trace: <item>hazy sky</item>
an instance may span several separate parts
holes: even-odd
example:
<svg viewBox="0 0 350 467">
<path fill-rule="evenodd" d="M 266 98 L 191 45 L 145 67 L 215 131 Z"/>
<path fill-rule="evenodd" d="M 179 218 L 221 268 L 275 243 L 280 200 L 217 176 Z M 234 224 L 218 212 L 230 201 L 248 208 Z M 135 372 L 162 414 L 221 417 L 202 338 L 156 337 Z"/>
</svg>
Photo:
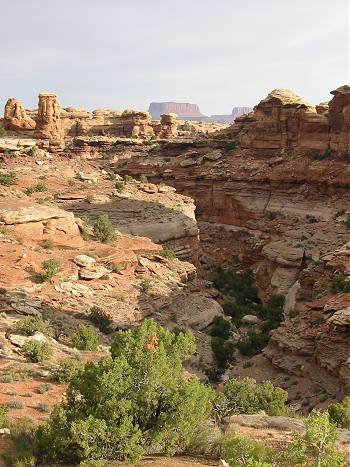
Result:
<svg viewBox="0 0 350 467">
<path fill-rule="evenodd" d="M 18 97 L 26 107 L 36 107 L 38 92 L 57 92 L 61 106 L 83 107 L 89 109 L 108 107 L 117 109 L 130 108 L 147 109 L 151 101 L 172 101 L 197 103 L 205 114 L 230 113 L 233 106 L 254 105 L 271 90 L 278 87 L 291 88 L 312 104 L 331 99 L 328 92 L 349 81 L 349 0 L 10 0 L 0 0 L 1 39 L 0 44 L 0 114 L 8 97 Z"/>
</svg>

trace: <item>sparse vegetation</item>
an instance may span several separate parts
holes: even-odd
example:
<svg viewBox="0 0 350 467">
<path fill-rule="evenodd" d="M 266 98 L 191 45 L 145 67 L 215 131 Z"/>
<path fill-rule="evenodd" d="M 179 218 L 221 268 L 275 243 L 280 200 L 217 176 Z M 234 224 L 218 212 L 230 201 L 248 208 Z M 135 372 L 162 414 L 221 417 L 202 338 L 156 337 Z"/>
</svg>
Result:
<svg viewBox="0 0 350 467">
<path fill-rule="evenodd" d="M 41 273 L 38 275 L 38 280 L 41 282 L 50 282 L 57 273 L 58 273 L 59 269 L 59 263 L 57 260 L 53 259 L 49 259 L 42 262 L 42 267 L 45 271 Z"/>
<path fill-rule="evenodd" d="M 44 341 L 40 341 L 33 339 L 28 339 L 24 344 L 21 349 L 22 354 L 26 357 L 28 361 L 35 363 L 43 362 L 51 357 L 53 353 L 52 347 L 48 343 Z"/>
<path fill-rule="evenodd" d="M 9 421 L 7 415 L 8 409 L 6 406 L 0 405 L 0 428 L 4 428 L 8 427 L 9 423 Z"/>
<path fill-rule="evenodd" d="M 141 289 L 143 292 L 147 292 L 153 285 L 153 282 L 151 278 L 147 277 L 143 277 L 142 279 L 141 277 L 141 281 L 140 283 Z"/>
<path fill-rule="evenodd" d="M 47 185 L 43 183 L 38 183 L 40 184 L 37 184 L 27 188 L 25 191 L 25 193 L 29 196 L 36 192 L 44 192 L 48 190 L 48 189 Z"/>
<path fill-rule="evenodd" d="M 126 174 L 125 176 L 124 174 L 124 178 L 123 176 L 125 182 L 132 182 L 133 180 L 134 179 L 130 176 Z"/>
<path fill-rule="evenodd" d="M 100 308 L 96 306 L 93 306 L 90 311 L 89 315 L 88 316 L 91 322 L 102 332 L 106 334 L 107 334 L 112 331 L 111 330 L 111 326 L 113 322 L 113 321 L 110 315 L 106 312 Z"/>
<path fill-rule="evenodd" d="M 139 178 L 139 179 L 142 184 L 146 184 L 148 183 L 148 179 L 146 175 L 142 174 L 141 174 Z"/>
<path fill-rule="evenodd" d="M 50 335 L 52 334 L 50 326 L 48 322 L 43 320 L 40 316 L 27 316 L 20 319 L 14 324 L 13 329 L 14 332 L 26 336 L 30 336 L 38 332 L 42 333 L 46 335 Z"/>
<path fill-rule="evenodd" d="M 9 173 L 0 173 L 0 185 L 7 186 L 13 185 L 17 182 L 17 178 L 16 174 L 12 172 L 7 172 Z"/>
<path fill-rule="evenodd" d="M 107 214 L 101 214 L 98 218 L 93 227 L 94 234 L 97 240 L 103 243 L 113 243 L 117 238 L 115 230 Z"/>
<path fill-rule="evenodd" d="M 346 396 L 342 401 L 328 405 L 328 411 L 331 421 L 337 425 L 337 427 L 341 428 L 350 429 L 350 396 Z"/>
<path fill-rule="evenodd" d="M 72 342 L 75 347 L 79 350 L 96 351 L 98 348 L 99 342 L 99 338 L 98 334 L 94 328 L 90 326 L 80 325 L 79 329 L 72 335 Z"/>
<path fill-rule="evenodd" d="M 159 255 L 165 258 L 170 260 L 174 260 L 177 259 L 176 255 L 172 250 L 168 249 L 164 249 L 159 252 Z"/>
<path fill-rule="evenodd" d="M 46 413 L 50 412 L 50 408 L 48 404 L 44 403 L 38 403 L 37 408 L 40 412 L 42 412 Z"/>
<path fill-rule="evenodd" d="M 7 407 L 10 409 L 22 409 L 26 406 L 20 401 L 14 400 L 7 402 Z"/>
<path fill-rule="evenodd" d="M 333 277 L 330 288 L 330 291 L 334 294 L 342 292 L 349 293 L 350 291 L 350 278 L 342 273 L 338 273 Z"/>
<path fill-rule="evenodd" d="M 125 293 L 121 292 L 117 293 L 115 297 L 118 301 L 122 301 L 123 303 L 126 299 L 126 297 Z"/>
<path fill-rule="evenodd" d="M 234 150 L 235 148 L 236 150 L 237 145 L 236 141 L 229 141 L 231 142 L 227 142 L 226 146 L 225 144 L 224 152 L 227 153 L 228 153 Z"/>
<path fill-rule="evenodd" d="M 53 389 L 53 385 L 49 383 L 43 383 L 39 386 L 39 390 L 40 394 L 45 394 L 47 392 L 51 391 Z"/>
<path fill-rule="evenodd" d="M 119 194 L 120 193 L 121 193 L 125 191 L 125 183 L 121 181 L 116 181 L 115 183 L 115 187 Z"/>
</svg>

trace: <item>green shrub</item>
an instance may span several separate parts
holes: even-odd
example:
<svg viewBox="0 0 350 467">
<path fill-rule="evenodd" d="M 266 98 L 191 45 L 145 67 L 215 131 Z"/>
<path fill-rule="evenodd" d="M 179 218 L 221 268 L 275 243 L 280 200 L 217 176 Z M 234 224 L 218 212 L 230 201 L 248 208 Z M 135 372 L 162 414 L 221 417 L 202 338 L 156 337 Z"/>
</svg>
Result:
<svg viewBox="0 0 350 467">
<path fill-rule="evenodd" d="M 0 405 L 0 429 L 8 427 L 9 423 L 9 421 L 7 415 L 8 409 L 6 406 Z"/>
<path fill-rule="evenodd" d="M 129 182 L 133 181 L 133 178 L 130 176 L 126 174 L 125 176 L 124 174 L 124 178 L 123 176 L 125 182 Z"/>
<path fill-rule="evenodd" d="M 227 342 L 225 338 L 219 337 L 211 337 L 211 346 L 216 362 L 218 369 L 225 369 L 229 361 L 232 357 L 234 349 L 232 342 Z"/>
<path fill-rule="evenodd" d="M 257 295 L 257 289 L 255 285 L 255 279 L 252 270 L 239 271 L 234 268 L 223 269 L 219 268 L 217 276 L 213 282 L 215 287 L 224 293 L 234 298 L 236 303 L 239 305 L 245 305 L 260 302 Z"/>
<path fill-rule="evenodd" d="M 283 310 L 285 299 L 283 295 L 276 294 L 271 296 L 268 301 L 266 307 L 259 307 L 259 311 L 258 313 L 261 318 L 269 321 L 268 325 L 266 329 L 267 330 L 273 329 L 277 327 L 282 321 L 284 316 L 283 314 Z"/>
<path fill-rule="evenodd" d="M 45 321 L 39 316 L 27 316 L 20 319 L 15 323 L 13 327 L 13 331 L 19 334 L 23 335 L 30 336 L 38 332 L 42 333 L 46 335 L 51 335 L 51 331 L 49 323 Z"/>
<path fill-rule="evenodd" d="M 121 264 L 115 263 L 112 263 L 108 264 L 108 266 L 111 270 L 112 272 L 117 274 L 122 273 L 120 272 L 126 268 Z"/>
<path fill-rule="evenodd" d="M 111 330 L 111 326 L 113 322 L 112 318 L 111 317 L 108 313 L 101 309 L 95 306 L 93 306 L 90 311 L 89 315 L 88 316 L 91 322 L 102 332 L 106 334 L 108 334 Z"/>
<path fill-rule="evenodd" d="M 147 292 L 153 285 L 153 282 L 151 278 L 147 277 L 143 277 L 142 279 L 141 277 L 141 281 L 140 283 L 141 289 L 143 292 Z"/>
<path fill-rule="evenodd" d="M 48 404 L 44 403 L 38 403 L 37 408 L 40 412 L 42 412 L 46 413 L 50 412 L 50 408 Z"/>
<path fill-rule="evenodd" d="M 330 289 L 333 294 L 339 293 L 342 292 L 349 293 L 350 291 L 350 278 L 342 273 L 339 273 L 334 276 L 332 280 Z"/>
<path fill-rule="evenodd" d="M 231 323 L 226 319 L 221 316 L 215 316 L 211 327 L 211 336 L 216 337 L 220 337 L 224 339 L 228 339 L 230 335 L 231 327 Z"/>
<path fill-rule="evenodd" d="M 53 353 L 51 346 L 46 342 L 39 341 L 34 339 L 28 339 L 24 344 L 21 349 L 22 353 L 27 359 L 28 361 L 36 363 L 45 361 L 51 357 Z"/>
<path fill-rule="evenodd" d="M 256 314 L 255 310 L 252 307 L 252 305 L 238 305 L 233 302 L 228 300 L 224 303 L 223 303 L 222 307 L 225 314 L 232 317 L 232 321 L 234 322 L 235 326 L 240 327 L 241 325 L 241 321 L 244 316 L 248 314 Z"/>
<path fill-rule="evenodd" d="M 80 325 L 78 330 L 72 335 L 72 342 L 75 347 L 80 350 L 95 351 L 98 349 L 99 342 L 99 338 L 98 334 L 94 328 L 90 326 Z"/>
<path fill-rule="evenodd" d="M 84 367 L 84 363 L 78 360 L 74 359 L 64 359 L 59 362 L 58 368 L 52 371 L 52 375 L 55 380 L 61 383 L 67 383 L 76 376 L 83 371 Z"/>
<path fill-rule="evenodd" d="M 25 193 L 29 196 L 34 193 L 37 192 L 44 192 L 48 190 L 48 188 L 46 184 L 40 183 L 38 184 L 37 184 L 27 188 L 25 191 Z"/>
<path fill-rule="evenodd" d="M 39 388 L 39 393 L 41 394 L 45 394 L 47 392 L 51 391 L 53 389 L 53 385 L 49 383 L 42 383 Z"/>
<path fill-rule="evenodd" d="M 51 281 L 54 276 L 58 273 L 59 269 L 59 263 L 57 260 L 53 259 L 49 259 L 42 262 L 42 267 L 44 270 L 44 272 L 40 273 L 37 279 L 41 282 L 47 282 Z"/>
<path fill-rule="evenodd" d="M 22 417 L 9 425 L 11 433 L 10 438 L 14 446 L 14 453 L 5 459 L 7 461 L 7 465 L 18 467 L 33 467 L 37 465 L 34 453 L 33 454 L 34 438 L 35 426 L 32 419 L 29 417 Z"/>
<path fill-rule="evenodd" d="M 242 354 L 246 356 L 253 356 L 261 352 L 264 347 L 268 344 L 269 339 L 269 335 L 261 332 L 257 332 L 251 331 L 253 332 L 248 333 L 247 337 L 244 338 L 237 343 L 237 347 Z"/>
<path fill-rule="evenodd" d="M 236 435 L 222 442 L 221 453 L 221 457 L 227 461 L 231 467 L 239 467 L 243 466 L 254 467 L 271 467 L 275 466 L 274 459 L 275 455 L 273 450 L 262 443 L 240 435 Z"/>
<path fill-rule="evenodd" d="M 4 173 L 0 174 L 0 185 L 7 186 L 13 185 L 16 183 L 17 179 L 17 177 L 15 173 L 11 172 L 7 173 Z"/>
<path fill-rule="evenodd" d="M 73 379 L 68 387 L 66 401 L 55 408 L 51 414 L 49 422 L 39 427 L 37 433 L 38 464 L 51 465 L 59 461 L 70 465 L 83 461 L 120 459 L 129 462 L 139 461 L 145 451 L 172 455 L 179 449 L 184 450 L 191 442 L 203 420 L 211 414 L 213 391 L 210 387 L 204 385 L 194 376 L 184 379 L 182 362 L 195 353 L 195 341 L 190 333 L 173 333 L 159 326 L 152 320 L 145 320 L 137 330 L 117 331 L 111 347 L 111 356 L 96 363 L 87 363 L 83 372 Z"/>
<path fill-rule="evenodd" d="M 249 377 L 243 379 L 231 379 L 225 384 L 223 394 L 218 396 L 217 401 L 218 412 L 223 412 L 219 415 L 224 416 L 231 414 L 254 414 L 263 411 L 272 416 L 286 414 L 286 404 L 288 393 L 282 389 L 273 385 L 269 380 L 259 384 Z"/>
<path fill-rule="evenodd" d="M 97 240 L 103 243 L 113 243 L 116 239 L 116 233 L 112 224 L 107 214 L 101 214 L 98 218 L 93 227 L 94 234 Z"/>
<path fill-rule="evenodd" d="M 142 184 L 146 184 L 148 183 L 148 179 L 146 175 L 142 174 L 141 174 L 139 178 L 139 179 Z"/>
<path fill-rule="evenodd" d="M 346 396 L 341 402 L 334 403 L 329 405 L 327 409 L 331 420 L 333 422 L 340 428 L 350 429 L 350 396 Z"/>
<path fill-rule="evenodd" d="M 167 249 L 162 249 L 158 254 L 163 257 L 167 259 L 172 260 L 177 259 L 177 257 L 175 253 L 171 250 Z"/>
<path fill-rule="evenodd" d="M 226 147 L 225 145 L 224 152 L 227 153 L 233 151 L 235 148 L 236 150 L 237 145 L 236 141 L 229 141 L 231 142 L 227 142 Z"/>
<path fill-rule="evenodd" d="M 7 402 L 7 407 L 11 409 L 22 409 L 26 406 L 20 401 L 14 400 Z"/>
<path fill-rule="evenodd" d="M 2 127 L 0 127 L 0 137 L 4 136 L 6 134 L 6 130 Z"/>
<path fill-rule="evenodd" d="M 120 193 L 121 193 L 125 191 L 125 183 L 121 182 L 122 181 L 118 181 L 115 183 L 115 187 L 119 194 Z"/>
<path fill-rule="evenodd" d="M 337 445 L 338 435 L 336 427 L 331 421 L 328 412 L 313 411 L 306 420 L 306 435 L 295 434 L 288 448 L 281 456 L 282 465 L 291 465 L 329 467 L 343 467 L 347 464 L 344 453 L 339 450 Z M 288 463 L 293 458 L 294 464 Z"/>
</svg>

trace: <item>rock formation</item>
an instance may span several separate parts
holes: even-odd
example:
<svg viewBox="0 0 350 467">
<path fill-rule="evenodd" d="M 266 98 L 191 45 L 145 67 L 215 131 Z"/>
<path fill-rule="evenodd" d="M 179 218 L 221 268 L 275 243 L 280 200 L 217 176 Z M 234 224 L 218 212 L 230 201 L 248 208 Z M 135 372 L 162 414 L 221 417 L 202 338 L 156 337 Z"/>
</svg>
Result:
<svg viewBox="0 0 350 467">
<path fill-rule="evenodd" d="M 163 138 L 170 138 L 175 137 L 178 135 L 176 114 L 171 113 L 169 114 L 162 114 L 160 117 L 160 124 L 156 129 L 156 133 L 158 137 Z"/>
<path fill-rule="evenodd" d="M 344 85 L 333 91 L 330 93 L 335 96 L 329 103 L 329 114 L 330 136 L 330 149 L 337 152 L 346 153 L 346 154 L 350 152 L 350 85 Z"/>
<path fill-rule="evenodd" d="M 153 128 L 151 124 L 151 115 L 147 112 L 143 112 L 132 110 L 125 110 L 122 114 L 118 122 L 109 129 L 109 133 L 117 136 L 134 138 L 143 137 L 149 137 L 154 136 L 154 132 Z"/>
<path fill-rule="evenodd" d="M 200 112 L 198 105 L 194 104 L 187 103 L 167 102 L 158 103 L 152 102 L 149 107 L 149 113 L 151 114 L 153 119 L 159 119 L 162 114 L 176 113 L 179 119 L 186 119 L 198 117 L 205 117 L 205 115 Z"/>
<path fill-rule="evenodd" d="M 253 150 L 255 155 L 272 156 L 287 150 L 294 150 L 306 155 L 321 156 L 333 152 L 344 155 L 349 151 L 350 117 L 350 86 L 342 86 L 331 93 L 335 97 L 328 103 L 322 103 L 315 107 L 305 102 L 292 91 L 277 89 L 273 91 L 254 108 L 253 112 L 238 118 L 232 130 L 241 148 Z"/>
<path fill-rule="evenodd" d="M 243 116 L 242 115 L 250 113 L 253 109 L 252 107 L 233 107 L 231 115 L 232 115 L 234 121 L 237 117 Z"/>
<path fill-rule="evenodd" d="M 7 130 L 17 131 L 26 130 L 31 130 L 35 129 L 36 125 L 34 120 L 28 116 L 20 101 L 14 98 L 10 98 L 6 103 L 5 107 L 4 116 L 4 128 Z"/>
<path fill-rule="evenodd" d="M 57 96 L 52 93 L 40 93 L 39 96 L 39 102 L 37 118 L 37 125 L 35 133 L 35 137 L 42 139 L 56 140 L 58 141 L 63 138 L 63 132 L 61 122 L 61 109 L 59 104 L 57 100 Z"/>
</svg>

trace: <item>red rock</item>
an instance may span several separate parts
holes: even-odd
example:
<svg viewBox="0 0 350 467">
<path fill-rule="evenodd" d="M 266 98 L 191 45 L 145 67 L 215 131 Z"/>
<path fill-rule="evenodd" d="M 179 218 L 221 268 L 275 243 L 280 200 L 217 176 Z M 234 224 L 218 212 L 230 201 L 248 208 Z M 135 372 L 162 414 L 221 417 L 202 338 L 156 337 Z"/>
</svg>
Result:
<svg viewBox="0 0 350 467">
<path fill-rule="evenodd" d="M 21 104 L 18 100 L 14 98 L 10 98 L 6 103 L 5 107 L 4 116 L 4 128 L 7 130 L 17 131 L 26 130 L 31 130 L 35 129 L 36 123 L 33 119 L 28 116 L 25 110 Z"/>
</svg>

